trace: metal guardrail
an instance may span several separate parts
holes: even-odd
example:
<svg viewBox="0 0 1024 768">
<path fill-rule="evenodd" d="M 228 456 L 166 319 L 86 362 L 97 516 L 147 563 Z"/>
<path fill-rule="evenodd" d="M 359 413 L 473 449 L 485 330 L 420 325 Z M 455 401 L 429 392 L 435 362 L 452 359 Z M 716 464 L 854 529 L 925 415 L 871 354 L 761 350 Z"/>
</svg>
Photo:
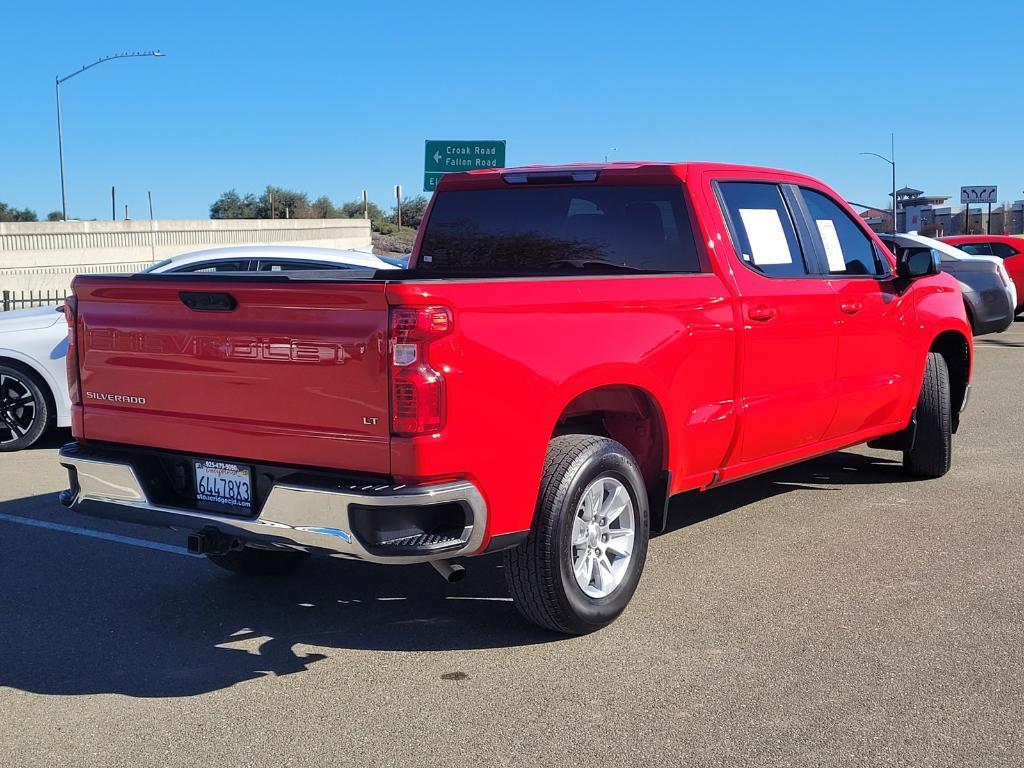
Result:
<svg viewBox="0 0 1024 768">
<path fill-rule="evenodd" d="M 56 306 L 64 302 L 70 293 L 66 290 L 30 291 L 17 291 L 3 290 L 0 294 L 0 311 L 5 312 L 25 308 L 52 306 Z"/>
</svg>

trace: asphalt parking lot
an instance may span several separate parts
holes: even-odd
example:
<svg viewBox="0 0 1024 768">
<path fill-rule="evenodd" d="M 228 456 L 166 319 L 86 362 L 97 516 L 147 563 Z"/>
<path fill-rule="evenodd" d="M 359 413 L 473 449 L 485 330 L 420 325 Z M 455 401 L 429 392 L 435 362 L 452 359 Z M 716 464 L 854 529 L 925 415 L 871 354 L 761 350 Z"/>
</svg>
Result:
<svg viewBox="0 0 1024 768">
<path fill-rule="evenodd" d="M 858 448 L 673 503 L 673 530 L 654 540 L 639 593 L 622 619 L 599 634 L 569 640 L 537 630 L 520 619 L 507 598 L 498 558 L 473 561 L 466 581 L 447 587 L 428 566 L 396 568 L 320 559 L 280 582 L 244 582 L 183 551 L 181 537 L 78 517 L 60 508 L 55 497 L 66 479 L 55 458 L 58 436 L 41 449 L 0 457 L 0 762 L 10 766 L 145 765 L 522 765 L 759 766 L 807 765 L 1020 766 L 1024 761 L 1024 532 L 1020 454 L 1024 429 L 1024 322 L 1003 334 L 978 341 L 973 397 L 954 447 L 954 470 L 938 482 L 906 482 L 891 454 Z"/>
</svg>

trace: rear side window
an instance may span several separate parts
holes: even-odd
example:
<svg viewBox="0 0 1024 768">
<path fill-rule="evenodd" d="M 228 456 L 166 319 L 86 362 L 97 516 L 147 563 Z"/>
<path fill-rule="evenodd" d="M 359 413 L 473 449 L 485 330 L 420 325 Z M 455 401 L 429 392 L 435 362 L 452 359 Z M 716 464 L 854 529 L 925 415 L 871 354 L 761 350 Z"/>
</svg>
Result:
<svg viewBox="0 0 1024 768">
<path fill-rule="evenodd" d="M 830 274 L 861 276 L 878 276 L 887 273 L 871 240 L 864 232 L 838 204 L 827 196 L 814 190 L 801 188 L 804 200 L 821 241 Z"/>
<path fill-rule="evenodd" d="M 792 218 L 779 186 L 771 183 L 743 182 L 721 182 L 718 187 L 734 231 L 736 249 L 745 263 L 755 270 L 772 277 L 794 277 L 807 275 L 807 270 Z"/>
<path fill-rule="evenodd" d="M 274 272 L 285 271 L 312 271 L 344 269 L 350 268 L 347 265 L 324 262 L 308 261 L 300 261 L 285 259 L 261 259 L 259 263 L 259 271 L 270 271 Z"/>
<path fill-rule="evenodd" d="M 992 254 L 1000 258 L 1005 259 L 1014 256 L 1021 252 L 1008 244 L 1001 242 L 995 242 L 991 244 Z"/>
<path fill-rule="evenodd" d="M 417 272 L 461 271 L 512 274 L 539 274 L 582 270 L 621 269 L 656 272 L 699 272 L 701 268 L 681 185 L 564 186 L 439 192 L 432 208 L 421 248 Z"/>
<path fill-rule="evenodd" d="M 188 265 L 170 271 L 176 273 L 208 273 L 231 272 L 247 271 L 249 266 L 249 260 L 232 260 L 228 261 L 200 262 Z"/>
<path fill-rule="evenodd" d="M 982 256 L 990 256 L 995 255 L 990 244 L 988 243 L 982 243 L 974 242 L 972 243 L 965 243 L 955 246 L 969 255 Z"/>
</svg>

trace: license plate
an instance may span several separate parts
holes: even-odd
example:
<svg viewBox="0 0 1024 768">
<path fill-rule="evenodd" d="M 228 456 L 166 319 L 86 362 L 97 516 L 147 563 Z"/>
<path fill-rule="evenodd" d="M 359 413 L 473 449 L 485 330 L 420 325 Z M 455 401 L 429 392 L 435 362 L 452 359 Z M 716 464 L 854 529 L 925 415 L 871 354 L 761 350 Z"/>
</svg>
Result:
<svg viewBox="0 0 1024 768">
<path fill-rule="evenodd" d="M 249 469 L 235 464 L 216 461 L 195 461 L 197 507 L 239 514 L 250 513 L 252 506 L 251 476 Z"/>
</svg>

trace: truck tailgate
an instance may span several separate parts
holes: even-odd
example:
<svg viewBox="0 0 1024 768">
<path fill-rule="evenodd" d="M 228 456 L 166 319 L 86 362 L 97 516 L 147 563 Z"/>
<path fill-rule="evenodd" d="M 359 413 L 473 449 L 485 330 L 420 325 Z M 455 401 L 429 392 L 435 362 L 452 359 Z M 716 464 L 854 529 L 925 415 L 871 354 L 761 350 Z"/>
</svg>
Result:
<svg viewBox="0 0 1024 768">
<path fill-rule="evenodd" d="M 389 472 L 389 402 L 386 356 L 388 309 L 382 282 L 274 282 L 241 278 L 184 279 L 155 276 L 81 277 L 73 283 L 77 302 L 76 348 L 81 379 L 81 428 L 84 439 L 145 446 L 194 454 L 385 474 Z"/>
</svg>

